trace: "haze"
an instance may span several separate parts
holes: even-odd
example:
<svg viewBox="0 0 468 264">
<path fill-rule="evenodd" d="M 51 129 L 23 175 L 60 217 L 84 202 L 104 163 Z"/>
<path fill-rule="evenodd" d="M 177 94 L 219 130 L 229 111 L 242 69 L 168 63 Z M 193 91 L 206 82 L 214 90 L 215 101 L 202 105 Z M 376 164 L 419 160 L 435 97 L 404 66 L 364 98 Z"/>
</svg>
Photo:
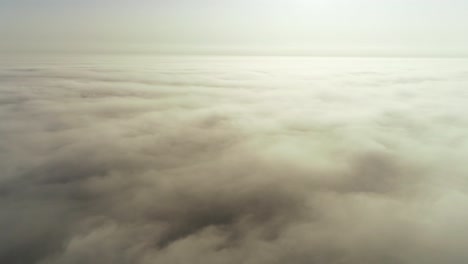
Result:
<svg viewBox="0 0 468 264">
<path fill-rule="evenodd" d="M 463 0 L 389 0 L 385 1 L 363 0 L 244 0 L 235 1 L 215 0 L 157 0 L 153 1 L 107 0 L 92 1 L 50 0 L 39 1 L 27 0 L 1 0 L 0 5 L 0 33 L 2 50 L 38 51 L 111 52 L 201 53 L 232 54 L 262 54 L 338 56 L 464 56 L 468 54 L 468 18 L 465 11 L 468 7 L 468 2 Z"/>
</svg>

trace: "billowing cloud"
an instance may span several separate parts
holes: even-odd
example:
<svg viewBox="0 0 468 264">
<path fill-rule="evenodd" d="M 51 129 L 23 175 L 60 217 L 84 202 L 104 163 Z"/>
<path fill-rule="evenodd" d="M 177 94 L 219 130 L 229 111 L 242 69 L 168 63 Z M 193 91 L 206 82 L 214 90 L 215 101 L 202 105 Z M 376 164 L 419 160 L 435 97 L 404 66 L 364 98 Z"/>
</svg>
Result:
<svg viewBox="0 0 468 264">
<path fill-rule="evenodd" d="M 18 264 L 25 263 L 54 264 L 102 263 L 124 264 L 137 263 L 253 263 L 463 263 L 466 259 L 468 204 L 465 160 L 468 156 L 466 104 L 468 79 L 465 60 L 254 58 L 161 57 L 136 61 L 119 60 L 60 64 L 44 63 L 3 65 L 0 71 L 0 224 L 0 263 Z"/>
</svg>

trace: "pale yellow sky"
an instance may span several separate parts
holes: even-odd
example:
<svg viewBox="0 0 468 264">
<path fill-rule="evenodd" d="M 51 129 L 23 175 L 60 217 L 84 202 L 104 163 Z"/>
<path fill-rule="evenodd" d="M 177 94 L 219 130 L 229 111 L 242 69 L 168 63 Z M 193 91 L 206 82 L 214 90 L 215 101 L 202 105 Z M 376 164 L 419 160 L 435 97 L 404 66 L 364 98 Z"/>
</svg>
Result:
<svg viewBox="0 0 468 264">
<path fill-rule="evenodd" d="M 289 0 L 239 0 L 235 1 L 215 0 L 142 0 L 138 1 L 122 0 L 85 0 L 81 1 L 63 0 L 0 0 L 0 48 L 4 51 L 50 51 L 139 52 L 279 54 L 342 55 L 374 56 L 383 55 L 463 56 L 468 54 L 468 19 L 465 13 L 468 8 L 468 1 L 458 0 Z"/>
</svg>

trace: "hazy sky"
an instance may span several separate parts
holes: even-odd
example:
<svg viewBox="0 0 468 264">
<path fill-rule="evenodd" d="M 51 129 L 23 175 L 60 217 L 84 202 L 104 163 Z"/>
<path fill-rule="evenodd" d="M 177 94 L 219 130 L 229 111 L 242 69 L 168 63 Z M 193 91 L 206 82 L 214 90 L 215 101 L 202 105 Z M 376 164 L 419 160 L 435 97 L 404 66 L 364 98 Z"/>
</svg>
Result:
<svg viewBox="0 0 468 264">
<path fill-rule="evenodd" d="M 0 0 L 0 48 L 5 51 L 18 50 L 24 51 L 35 50 L 60 51 L 68 50 L 79 51 L 122 51 L 233 52 L 264 53 L 306 53 L 322 55 L 464 55 L 468 54 L 468 20 L 468 1 L 464 0 L 253 0 L 142 0 L 138 1 L 122 0 Z"/>
</svg>

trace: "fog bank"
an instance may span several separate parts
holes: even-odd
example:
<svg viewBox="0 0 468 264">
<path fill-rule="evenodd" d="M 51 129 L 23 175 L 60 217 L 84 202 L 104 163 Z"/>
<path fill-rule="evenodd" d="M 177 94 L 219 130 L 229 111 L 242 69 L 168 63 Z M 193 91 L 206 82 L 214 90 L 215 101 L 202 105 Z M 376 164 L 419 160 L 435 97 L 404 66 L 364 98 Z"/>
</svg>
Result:
<svg viewBox="0 0 468 264">
<path fill-rule="evenodd" d="M 444 59 L 356 59 L 289 57 L 168 57 L 140 59 L 104 58 L 95 59 L 77 58 L 23 63 L 10 61 L 0 66 L 0 227 L 0 263 L 18 264 L 23 263 L 56 264 L 101 263 L 123 264 L 228 263 L 264 264 L 277 263 L 450 263 L 464 263 L 468 256 L 465 246 L 468 242 L 467 142 L 468 61 Z"/>
</svg>

